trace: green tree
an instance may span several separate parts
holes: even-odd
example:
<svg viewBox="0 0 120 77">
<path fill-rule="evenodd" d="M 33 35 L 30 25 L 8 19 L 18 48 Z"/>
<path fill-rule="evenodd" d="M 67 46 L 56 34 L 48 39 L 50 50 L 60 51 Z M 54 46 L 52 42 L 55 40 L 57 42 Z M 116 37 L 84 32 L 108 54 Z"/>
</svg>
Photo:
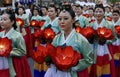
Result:
<svg viewBox="0 0 120 77">
<path fill-rule="evenodd" d="M 120 0 L 107 0 L 114 4 Z"/>
</svg>

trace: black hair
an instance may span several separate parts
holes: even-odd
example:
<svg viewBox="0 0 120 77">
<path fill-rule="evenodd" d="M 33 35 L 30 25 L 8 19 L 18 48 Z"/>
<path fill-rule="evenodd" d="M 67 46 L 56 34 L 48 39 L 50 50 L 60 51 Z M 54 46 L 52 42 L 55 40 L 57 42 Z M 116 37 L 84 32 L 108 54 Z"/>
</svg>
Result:
<svg viewBox="0 0 120 77">
<path fill-rule="evenodd" d="M 77 4 L 74 5 L 77 7 L 80 7 L 82 10 L 83 8 L 81 5 Z"/>
<path fill-rule="evenodd" d="M 107 8 L 112 9 L 108 6 L 104 7 Z"/>
<path fill-rule="evenodd" d="M 105 12 L 105 8 L 104 8 L 103 4 L 96 4 L 95 9 L 96 11 L 96 8 L 100 8 L 103 9 L 104 13 Z"/>
<path fill-rule="evenodd" d="M 48 9 L 50 8 L 54 8 L 54 9 L 57 14 L 56 16 L 58 16 L 58 10 L 55 5 L 50 5 Z"/>
<path fill-rule="evenodd" d="M 119 14 L 120 17 L 120 13 L 119 10 L 113 10 L 113 13 L 115 13 Z"/>
<path fill-rule="evenodd" d="M 62 6 L 62 11 L 67 11 L 70 15 L 72 18 L 73 20 L 75 17 L 75 13 L 72 8 L 71 5 L 67 4 Z M 73 28 L 75 28 L 75 23 L 73 23 Z"/>
<path fill-rule="evenodd" d="M 4 10 L 2 13 L 3 14 L 8 14 L 11 21 L 14 21 L 14 24 L 11 26 L 16 30 L 17 27 L 16 22 L 15 12 L 11 11 L 13 10 L 9 11 Z"/>
<path fill-rule="evenodd" d="M 89 8 L 90 11 L 91 9 L 94 13 L 94 9 L 93 8 Z"/>
<path fill-rule="evenodd" d="M 36 10 L 37 10 L 39 14 L 40 10 L 38 8 L 34 8 L 33 11 Z"/>
<path fill-rule="evenodd" d="M 57 11 L 57 9 L 55 5 L 50 5 L 49 8 L 54 8 L 55 10 L 56 13 Z"/>
<path fill-rule="evenodd" d="M 44 6 L 41 7 L 44 8 L 47 10 L 48 10 L 48 7 Z"/>
<path fill-rule="evenodd" d="M 69 12 L 69 13 L 71 16 L 73 20 L 75 17 L 75 13 L 72 8 L 70 4 L 63 4 L 62 7 L 62 11 L 66 11 Z"/>
</svg>

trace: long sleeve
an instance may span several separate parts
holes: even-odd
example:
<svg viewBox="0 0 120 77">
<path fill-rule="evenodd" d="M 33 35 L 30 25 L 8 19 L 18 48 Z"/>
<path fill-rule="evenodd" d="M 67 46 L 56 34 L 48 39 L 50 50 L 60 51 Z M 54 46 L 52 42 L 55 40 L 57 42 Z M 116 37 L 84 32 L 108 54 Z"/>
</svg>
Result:
<svg viewBox="0 0 120 77">
<path fill-rule="evenodd" d="M 11 35 L 13 39 L 12 42 L 13 40 L 13 48 L 10 54 L 10 56 L 22 56 L 26 55 L 26 48 L 24 40 L 21 34 L 20 33 L 14 34 L 14 33 Z"/>
<path fill-rule="evenodd" d="M 83 39 L 81 40 L 78 39 L 76 42 L 79 48 L 78 48 L 80 53 L 82 54 L 82 59 L 80 59 L 77 65 L 71 68 L 73 72 L 74 71 L 82 71 L 83 70 L 92 64 L 93 64 L 93 58 L 92 51 L 88 42 L 87 39 L 83 38 L 85 37 L 79 37 Z"/>
</svg>

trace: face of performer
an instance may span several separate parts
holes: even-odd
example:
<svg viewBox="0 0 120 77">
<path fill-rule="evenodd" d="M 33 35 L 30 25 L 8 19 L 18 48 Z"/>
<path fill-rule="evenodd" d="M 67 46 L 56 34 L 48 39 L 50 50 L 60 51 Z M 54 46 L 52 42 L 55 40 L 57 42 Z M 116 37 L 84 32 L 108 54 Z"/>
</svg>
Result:
<svg viewBox="0 0 120 77">
<path fill-rule="evenodd" d="M 94 11 L 91 9 L 88 10 L 90 17 L 92 17 L 94 15 Z"/>
<path fill-rule="evenodd" d="M 81 15 L 82 13 L 82 8 L 80 7 L 76 7 L 76 13 L 77 15 Z"/>
<path fill-rule="evenodd" d="M 34 9 L 33 12 L 34 16 L 37 16 L 39 13 L 37 9 Z"/>
<path fill-rule="evenodd" d="M 52 19 L 56 18 L 57 14 L 57 13 L 54 7 L 50 7 L 48 10 L 48 16 Z"/>
<path fill-rule="evenodd" d="M 20 15 L 24 14 L 24 9 L 23 8 L 19 8 L 18 11 L 19 15 Z"/>
<path fill-rule="evenodd" d="M 47 8 L 42 8 L 42 12 L 44 16 L 48 14 L 48 12 Z"/>
<path fill-rule="evenodd" d="M 99 21 L 103 19 L 104 17 L 104 13 L 105 13 L 102 8 L 96 8 L 94 14 L 95 14 L 95 18 Z"/>
<path fill-rule="evenodd" d="M 72 17 L 68 11 L 61 11 L 59 15 L 59 19 L 58 22 L 61 28 L 64 32 L 68 32 L 72 30 L 73 26 L 74 18 L 72 18 Z"/>
<path fill-rule="evenodd" d="M 12 27 L 12 26 L 14 23 L 14 21 L 10 19 L 10 15 L 6 13 L 3 13 L 1 17 L 0 24 L 2 29 L 6 30 L 4 31 L 9 31 Z"/>
<path fill-rule="evenodd" d="M 119 19 L 120 15 L 118 13 L 114 12 L 113 15 L 113 19 L 115 22 Z"/>
</svg>

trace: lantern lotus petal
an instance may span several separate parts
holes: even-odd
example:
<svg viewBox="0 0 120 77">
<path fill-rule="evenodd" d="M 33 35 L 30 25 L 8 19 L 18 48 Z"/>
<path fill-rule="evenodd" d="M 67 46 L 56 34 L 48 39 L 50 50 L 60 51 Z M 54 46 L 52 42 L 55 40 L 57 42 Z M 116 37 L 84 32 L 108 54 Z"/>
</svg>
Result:
<svg viewBox="0 0 120 77">
<path fill-rule="evenodd" d="M 41 45 L 40 44 L 37 48 L 37 51 L 33 51 L 33 53 L 32 57 L 35 61 L 39 63 L 43 63 L 45 59 L 46 55 L 47 56 L 46 52 L 47 52 L 45 47 Z"/>
<path fill-rule="evenodd" d="M 74 59 L 72 63 L 73 66 L 77 65 L 77 64 L 80 58 L 81 59 L 82 59 L 82 55 L 76 51 L 74 53 Z"/>
<path fill-rule="evenodd" d="M 113 28 L 115 28 L 115 31 L 117 35 L 120 35 L 120 25 L 117 25 Z"/>
<path fill-rule="evenodd" d="M 34 37 L 38 38 L 42 38 L 43 36 L 43 31 L 39 29 L 37 29 L 34 33 Z"/>
<path fill-rule="evenodd" d="M 20 18 L 16 18 L 16 21 L 21 28 L 24 24 L 24 20 Z"/>
<path fill-rule="evenodd" d="M 67 46 L 63 48 L 59 46 L 58 46 L 56 50 L 56 56 L 55 56 L 53 61 L 57 67 L 58 69 L 63 70 L 67 70 L 73 66 L 73 63 L 77 63 L 80 58 L 78 60 L 77 56 L 75 59 L 74 57 L 79 55 L 75 55 L 75 52 L 71 46 Z"/>
<path fill-rule="evenodd" d="M 112 21 L 112 17 L 108 16 L 107 15 L 107 20 L 110 21 Z"/>
<path fill-rule="evenodd" d="M 89 14 L 83 14 L 83 16 L 86 16 L 84 17 L 89 18 Z"/>
<path fill-rule="evenodd" d="M 105 27 L 101 28 L 99 28 L 97 29 L 97 33 L 99 37 L 105 39 L 106 40 L 110 40 L 114 38 L 113 34 L 112 33 L 111 29 L 108 29 Z"/>
<path fill-rule="evenodd" d="M 55 36 L 55 31 L 54 33 L 53 29 L 49 28 L 45 28 L 44 31 L 44 36 L 47 42 L 51 42 Z"/>
<path fill-rule="evenodd" d="M 41 20 L 40 22 L 39 20 L 38 26 L 41 27 L 44 25 L 45 21 L 46 20 Z"/>
<path fill-rule="evenodd" d="M 85 27 L 84 29 L 83 27 L 81 34 L 87 38 L 87 39 L 93 37 L 91 36 L 95 35 L 95 30 L 91 27 Z"/>
<path fill-rule="evenodd" d="M 52 44 L 48 43 L 46 45 L 47 53 L 46 51 L 47 55 L 48 56 L 52 57 L 56 55 L 55 54 L 56 49 Z"/>
<path fill-rule="evenodd" d="M 30 26 L 34 27 L 37 26 L 39 22 L 37 20 L 33 20 L 31 21 L 30 22 Z"/>
<path fill-rule="evenodd" d="M 7 57 L 10 53 L 12 49 L 12 41 L 6 37 L 4 38 L 0 38 L 0 56 L 6 56 Z"/>
<path fill-rule="evenodd" d="M 47 63 L 51 63 L 55 55 L 56 48 L 52 45 L 53 44 L 48 43 L 47 42 L 46 47 L 47 53 L 46 51 L 47 57 L 46 55 L 45 62 Z"/>
<path fill-rule="evenodd" d="M 112 40 L 114 37 L 111 30 L 109 29 L 107 29 L 104 35 L 104 38 L 108 40 Z"/>
<path fill-rule="evenodd" d="M 80 26 L 76 26 L 75 28 L 76 32 L 81 33 L 82 29 Z"/>
</svg>

